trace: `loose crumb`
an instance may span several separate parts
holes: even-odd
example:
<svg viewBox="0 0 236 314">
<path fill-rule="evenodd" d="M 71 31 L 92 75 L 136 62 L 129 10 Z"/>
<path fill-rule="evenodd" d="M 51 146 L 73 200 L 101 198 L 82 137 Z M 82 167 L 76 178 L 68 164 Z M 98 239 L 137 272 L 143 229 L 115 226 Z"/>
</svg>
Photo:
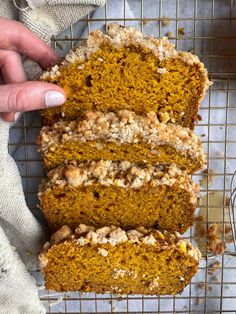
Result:
<svg viewBox="0 0 236 314">
<path fill-rule="evenodd" d="M 143 22 L 143 26 L 147 25 L 150 21 L 146 19 L 144 19 Z"/>
<path fill-rule="evenodd" d="M 230 224 L 226 224 L 224 225 L 224 229 L 225 241 L 228 243 L 230 243 L 234 241 L 232 231 L 232 226 Z"/>
<path fill-rule="evenodd" d="M 168 17 L 164 16 L 163 16 L 161 21 L 161 25 L 165 27 L 165 26 L 169 26 L 170 25 L 170 21 Z"/>
<path fill-rule="evenodd" d="M 202 298 L 198 297 L 197 299 L 196 297 L 196 305 L 200 305 L 204 302 L 204 298 Z"/>
<path fill-rule="evenodd" d="M 230 205 L 230 198 L 231 197 L 227 196 L 225 198 L 225 205 L 228 206 Z"/>
<path fill-rule="evenodd" d="M 202 222 L 203 220 L 203 215 L 198 215 L 197 217 L 196 215 L 194 221 L 197 222 Z"/>
<path fill-rule="evenodd" d="M 216 276 L 212 276 L 210 279 L 211 282 L 218 282 L 216 283 L 220 282 L 219 278 Z"/>
<path fill-rule="evenodd" d="M 197 121 L 202 121 L 202 117 L 199 113 L 196 118 L 197 118 Z"/>
<path fill-rule="evenodd" d="M 208 291 L 212 291 L 212 287 L 207 284 L 207 283 L 202 282 L 200 283 L 199 283 L 198 287 L 200 288 L 198 289 L 204 290 L 208 292 Z"/>
<path fill-rule="evenodd" d="M 228 234 L 232 232 L 232 227 L 228 224 L 227 223 L 224 227 L 225 234 Z"/>
<path fill-rule="evenodd" d="M 65 47 L 65 45 L 62 41 L 62 43 L 57 41 L 56 43 L 57 47 L 59 47 L 62 51 Z"/>
<path fill-rule="evenodd" d="M 182 36 L 185 35 L 185 28 L 184 27 L 180 27 L 179 29 L 178 27 L 178 35 Z"/>
<path fill-rule="evenodd" d="M 216 261 L 210 265 L 209 264 L 209 268 L 207 272 L 209 275 L 212 275 L 220 269 L 221 265 L 219 261 Z"/>
<path fill-rule="evenodd" d="M 194 48 L 192 48 L 187 51 L 193 54 L 195 53 L 195 52 Z"/>
<path fill-rule="evenodd" d="M 224 252 L 226 247 L 224 241 L 221 239 L 217 237 L 217 233 L 218 225 L 216 224 L 212 224 L 209 228 L 207 232 L 207 247 L 209 250 L 215 254 L 223 254 Z"/>
<path fill-rule="evenodd" d="M 202 173 L 203 177 L 200 181 L 200 185 L 205 188 L 207 188 L 207 184 L 209 187 L 213 182 L 215 178 L 215 172 L 213 170 L 209 169 L 205 169 Z"/>
<path fill-rule="evenodd" d="M 165 35 L 169 38 L 174 38 L 175 37 L 174 33 L 169 31 L 169 33 L 168 31 Z"/>
</svg>

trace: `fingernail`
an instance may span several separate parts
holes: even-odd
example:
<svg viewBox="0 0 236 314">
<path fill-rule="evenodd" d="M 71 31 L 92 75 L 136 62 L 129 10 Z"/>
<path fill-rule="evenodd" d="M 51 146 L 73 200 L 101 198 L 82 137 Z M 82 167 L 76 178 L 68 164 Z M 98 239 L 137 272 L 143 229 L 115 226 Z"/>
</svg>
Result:
<svg viewBox="0 0 236 314">
<path fill-rule="evenodd" d="M 45 93 L 45 106 L 48 107 L 52 107 L 62 105 L 65 101 L 66 100 L 64 95 L 62 93 L 55 91 L 49 91 Z"/>
<path fill-rule="evenodd" d="M 16 123 L 18 120 L 19 120 L 22 114 L 21 112 L 16 112 L 14 118 Z"/>
</svg>

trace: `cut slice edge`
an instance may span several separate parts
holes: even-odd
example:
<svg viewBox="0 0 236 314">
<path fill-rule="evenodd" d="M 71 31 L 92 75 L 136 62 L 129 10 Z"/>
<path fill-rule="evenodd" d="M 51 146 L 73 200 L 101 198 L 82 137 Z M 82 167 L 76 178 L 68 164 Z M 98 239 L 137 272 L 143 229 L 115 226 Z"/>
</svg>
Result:
<svg viewBox="0 0 236 314">
<path fill-rule="evenodd" d="M 166 231 L 162 231 L 140 227 L 133 230 L 125 231 L 119 228 L 112 226 L 108 226 L 98 229 L 82 224 L 80 224 L 73 234 L 68 226 L 64 226 L 51 237 L 51 241 L 46 243 L 40 257 L 41 268 L 45 277 L 47 289 L 52 289 L 58 291 L 66 291 L 77 290 L 83 292 L 93 291 L 100 293 L 132 293 L 156 294 L 160 295 L 165 294 L 173 294 L 180 293 L 190 281 L 197 271 L 201 256 L 201 252 L 188 241 L 180 238 L 178 233 L 172 234 Z"/>
</svg>

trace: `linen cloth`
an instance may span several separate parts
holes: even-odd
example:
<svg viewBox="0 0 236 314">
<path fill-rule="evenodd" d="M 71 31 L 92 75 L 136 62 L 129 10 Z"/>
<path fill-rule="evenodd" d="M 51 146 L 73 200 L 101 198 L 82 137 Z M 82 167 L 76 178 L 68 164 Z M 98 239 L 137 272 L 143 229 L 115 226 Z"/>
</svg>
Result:
<svg viewBox="0 0 236 314">
<path fill-rule="evenodd" d="M 26 1 L 8 0 L 0 1 L 0 15 L 8 18 L 18 20 L 30 29 L 34 33 L 48 44 L 51 44 L 51 37 L 56 35 L 86 15 L 91 11 L 96 9 L 100 6 L 105 4 L 105 0 L 30 0 Z"/>
</svg>

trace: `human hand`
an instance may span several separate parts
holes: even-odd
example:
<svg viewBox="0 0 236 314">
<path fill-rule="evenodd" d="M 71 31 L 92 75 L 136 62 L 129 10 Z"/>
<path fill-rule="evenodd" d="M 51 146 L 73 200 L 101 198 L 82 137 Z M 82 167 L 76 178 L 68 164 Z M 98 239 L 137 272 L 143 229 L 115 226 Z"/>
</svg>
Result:
<svg viewBox="0 0 236 314">
<path fill-rule="evenodd" d="M 5 84 L 0 86 L 0 114 L 5 121 L 12 122 L 16 120 L 21 112 L 34 110 L 61 105 L 65 102 L 66 98 L 65 92 L 59 86 L 48 83 L 32 81 L 26 82 L 26 75 L 25 75 L 21 60 L 21 53 L 39 64 L 42 68 L 46 69 L 56 61 L 57 57 L 54 51 L 19 22 L 8 20 L 0 17 L 0 70 Z"/>
</svg>

